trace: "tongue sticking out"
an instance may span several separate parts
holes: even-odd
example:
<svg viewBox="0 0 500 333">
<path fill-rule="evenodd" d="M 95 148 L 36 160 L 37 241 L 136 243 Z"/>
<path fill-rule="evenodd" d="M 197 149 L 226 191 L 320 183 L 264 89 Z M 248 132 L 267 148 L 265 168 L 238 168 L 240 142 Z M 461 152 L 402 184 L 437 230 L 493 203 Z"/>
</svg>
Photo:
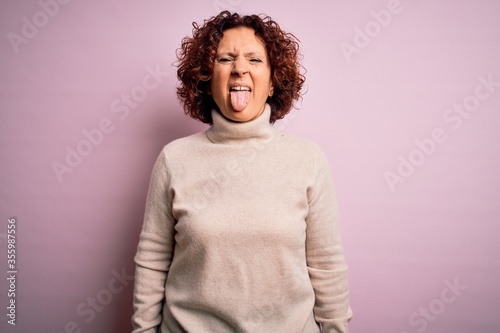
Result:
<svg viewBox="0 0 500 333">
<path fill-rule="evenodd" d="M 250 95 L 250 91 L 242 90 L 240 91 L 232 91 L 230 92 L 231 96 L 231 103 L 234 110 L 240 112 L 238 111 L 242 111 L 245 109 L 249 102 Z"/>
</svg>

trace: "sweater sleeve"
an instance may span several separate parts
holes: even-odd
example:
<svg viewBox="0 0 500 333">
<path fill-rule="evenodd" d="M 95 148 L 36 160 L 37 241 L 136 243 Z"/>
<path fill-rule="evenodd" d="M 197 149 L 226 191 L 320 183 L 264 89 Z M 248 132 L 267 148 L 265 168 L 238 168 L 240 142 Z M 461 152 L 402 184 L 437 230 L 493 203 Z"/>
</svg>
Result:
<svg viewBox="0 0 500 333">
<path fill-rule="evenodd" d="M 347 267 L 344 258 L 339 229 L 336 197 L 327 160 L 318 146 L 314 159 L 314 168 L 312 184 L 308 189 L 308 195 L 309 211 L 306 220 L 307 225 L 306 236 L 306 252 L 308 269 L 312 285 L 315 292 L 315 300 L 314 313 L 316 321 L 321 325 L 323 333 L 348 333 L 348 323 L 352 316 L 352 312 L 349 306 L 349 296 L 347 276 Z"/>
<path fill-rule="evenodd" d="M 165 154 L 163 150 L 157 160 L 152 171 L 146 203 L 145 214 L 135 260 L 136 265 L 133 300 L 134 312 L 132 317 L 133 333 L 156 333 L 162 321 L 162 311 L 165 295 L 165 283 L 173 254 L 174 244 L 174 230 L 175 220 L 172 215 L 171 208 L 172 199 L 169 190 L 169 173 Z"/>
</svg>

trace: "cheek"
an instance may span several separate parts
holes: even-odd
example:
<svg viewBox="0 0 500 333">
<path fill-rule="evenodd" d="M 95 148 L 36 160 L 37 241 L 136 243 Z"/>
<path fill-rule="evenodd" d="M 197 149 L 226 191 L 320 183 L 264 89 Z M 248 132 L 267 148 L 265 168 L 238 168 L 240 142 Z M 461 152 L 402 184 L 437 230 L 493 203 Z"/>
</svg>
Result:
<svg viewBox="0 0 500 333">
<path fill-rule="evenodd" d="M 271 72 L 268 70 L 266 70 L 262 72 L 259 78 L 260 78 L 260 82 L 263 87 L 266 87 L 266 90 L 272 87 L 272 83 Z"/>
<path fill-rule="evenodd" d="M 267 94 L 271 90 L 273 85 L 271 80 L 270 77 L 265 77 L 265 76 L 261 78 L 260 83 L 259 81 L 261 88 L 262 86 L 261 92 Z"/>
<path fill-rule="evenodd" d="M 221 73 L 221 71 L 215 70 L 212 76 L 211 83 L 211 87 L 213 92 L 218 91 L 222 92 L 225 91 L 226 83 L 224 79 L 224 73 Z"/>
</svg>

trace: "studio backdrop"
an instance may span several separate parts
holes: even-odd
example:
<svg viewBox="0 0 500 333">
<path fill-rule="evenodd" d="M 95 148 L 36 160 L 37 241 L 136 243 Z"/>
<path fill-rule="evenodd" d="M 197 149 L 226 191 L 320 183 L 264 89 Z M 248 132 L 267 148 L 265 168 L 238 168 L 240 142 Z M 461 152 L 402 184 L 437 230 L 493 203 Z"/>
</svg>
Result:
<svg viewBox="0 0 500 333">
<path fill-rule="evenodd" d="M 271 1 L 265 0 L 149 1 L 3 0 L 0 5 L 0 274 L 1 332 L 86 333 L 119 333 L 131 331 L 134 255 L 137 247 L 151 169 L 163 146 L 173 140 L 208 128 L 186 116 L 176 97 L 176 52 L 183 37 L 191 34 L 193 20 L 199 23 L 225 9 L 245 14 L 267 14 L 299 39 L 306 74 L 305 95 L 287 117 L 274 125 L 282 130 L 318 142 L 328 157 L 337 192 L 342 236 L 349 270 L 350 296 L 354 316 L 350 326 L 351 333 L 500 333 L 500 175 L 500 2 L 495 0 L 471 0 Z"/>
</svg>

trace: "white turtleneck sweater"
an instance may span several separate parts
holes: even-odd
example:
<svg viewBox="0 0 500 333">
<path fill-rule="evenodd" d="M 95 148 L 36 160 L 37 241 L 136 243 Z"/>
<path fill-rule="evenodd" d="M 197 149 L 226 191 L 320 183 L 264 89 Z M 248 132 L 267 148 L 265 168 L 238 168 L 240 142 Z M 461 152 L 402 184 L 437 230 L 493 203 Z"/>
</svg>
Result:
<svg viewBox="0 0 500 333">
<path fill-rule="evenodd" d="M 135 258 L 136 266 L 134 297 L 133 333 L 156 332 L 159 327 L 162 333 L 251 333 L 319 333 L 329 333 L 348 332 L 347 324 L 352 315 L 348 302 L 347 271 L 339 234 L 336 200 L 327 161 L 319 147 L 312 142 L 281 133 L 270 124 L 270 108 L 267 104 L 264 113 L 258 118 L 246 123 L 230 122 L 216 111 L 212 111 L 213 125 L 206 131 L 173 141 L 164 147 L 157 160 L 153 170 L 146 204 L 145 217 Z"/>
</svg>

